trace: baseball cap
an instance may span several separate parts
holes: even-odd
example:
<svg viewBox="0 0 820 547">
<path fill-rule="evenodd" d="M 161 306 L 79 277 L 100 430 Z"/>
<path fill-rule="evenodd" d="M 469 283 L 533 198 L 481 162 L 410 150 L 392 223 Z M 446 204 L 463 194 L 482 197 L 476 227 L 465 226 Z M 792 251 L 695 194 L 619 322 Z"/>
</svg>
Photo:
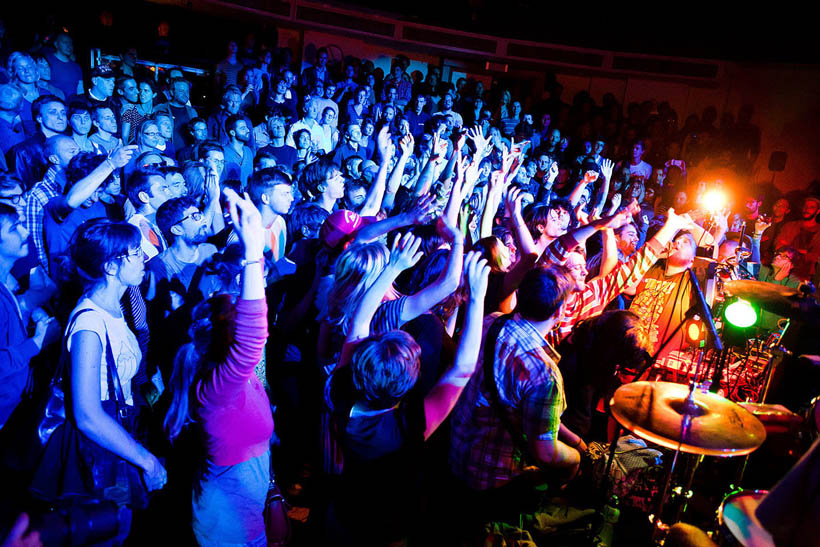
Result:
<svg viewBox="0 0 820 547">
<path fill-rule="evenodd" d="M 114 78 L 115 74 L 114 70 L 107 64 L 101 64 L 94 68 L 91 72 L 91 77 L 93 78 L 97 77 L 108 78 Z"/>
<path fill-rule="evenodd" d="M 363 217 L 352 211 L 346 210 L 337 210 L 330 214 L 325 220 L 320 228 L 319 239 L 329 247 L 336 248 L 347 243 L 353 239 L 358 231 L 364 226 L 376 221 L 376 217 Z"/>
</svg>

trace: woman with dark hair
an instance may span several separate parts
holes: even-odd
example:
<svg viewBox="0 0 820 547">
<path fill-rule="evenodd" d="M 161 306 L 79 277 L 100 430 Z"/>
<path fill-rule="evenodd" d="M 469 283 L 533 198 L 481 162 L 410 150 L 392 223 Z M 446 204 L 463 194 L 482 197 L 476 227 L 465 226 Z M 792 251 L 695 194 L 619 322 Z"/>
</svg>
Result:
<svg viewBox="0 0 820 547">
<path fill-rule="evenodd" d="M 71 403 L 66 405 L 68 413 L 81 433 L 96 444 L 140 469 L 148 490 L 163 488 L 167 479 L 165 468 L 154 455 L 134 439 L 134 398 L 132 394 L 132 379 L 137 373 L 143 355 L 138 340 L 126 322 L 121 303 L 128 287 L 137 287 L 142 281 L 145 267 L 138 229 L 130 224 L 103 219 L 93 219 L 82 224 L 74 235 L 71 247 L 71 257 L 86 290 L 69 317 L 65 338 L 65 347 L 70 357 Z M 112 393 L 117 402 L 112 401 Z"/>
<path fill-rule="evenodd" d="M 638 368 L 651 347 L 647 333 L 641 325 L 641 319 L 637 314 L 622 309 L 606 312 L 578 323 L 568 337 L 564 339 L 558 348 L 561 358 L 559 365 L 563 378 L 567 404 L 567 408 L 562 416 L 562 423 L 575 433 L 585 437 L 590 433 L 593 417 L 593 411 L 599 400 L 603 399 L 606 405 L 620 383 L 618 375 L 621 371 Z"/>
<path fill-rule="evenodd" d="M 346 106 L 346 113 L 347 123 L 353 123 L 360 125 L 365 117 L 369 114 L 368 103 L 368 90 L 363 87 L 358 87 L 355 91 L 351 99 Z"/>
<path fill-rule="evenodd" d="M 240 294 L 234 306 L 229 295 L 216 295 L 194 309 L 190 341 L 181 348 L 176 357 L 170 386 L 173 396 L 164 424 L 169 439 L 176 439 L 186 424 L 193 423 L 202 435 L 203 448 L 207 451 L 207 464 L 193 485 L 192 527 L 199 545 L 267 545 L 263 512 L 270 479 L 270 440 L 273 433 L 273 421 L 269 399 L 254 370 L 261 359 L 268 331 L 263 268 L 264 233 L 260 213 L 249 199 L 243 199 L 230 189 L 225 189 L 232 221 L 244 251 L 241 269 Z"/>
</svg>

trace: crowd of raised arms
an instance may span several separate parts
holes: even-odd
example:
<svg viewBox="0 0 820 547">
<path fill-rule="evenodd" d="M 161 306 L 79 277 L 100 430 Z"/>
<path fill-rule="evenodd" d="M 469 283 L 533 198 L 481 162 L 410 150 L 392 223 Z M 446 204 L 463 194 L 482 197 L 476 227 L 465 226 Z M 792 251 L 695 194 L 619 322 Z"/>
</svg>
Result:
<svg viewBox="0 0 820 547">
<path fill-rule="evenodd" d="M 719 117 L 714 107 L 681 120 L 666 101 L 620 104 L 608 93 L 599 105 L 586 92 L 562 103 L 560 84 L 552 80 L 547 98 L 514 96 L 508 90 L 467 78 L 443 83 L 438 66 L 408 75 L 409 59 L 397 57 L 386 75 L 369 61 L 330 62 L 323 47 L 301 73 L 281 50 L 246 51 L 233 42 L 213 72 L 220 100 L 215 110 L 192 103 L 192 86 L 181 68 L 145 77 L 131 49 L 116 63 L 85 69 L 74 60 L 72 37 L 60 33 L 44 49 L 9 53 L 0 85 L 0 435 L 5 448 L 23 441 L 14 413 L 57 381 L 65 391 L 66 428 L 140 476 L 149 501 L 135 507 L 130 542 L 163 541 L 166 535 L 205 545 L 266 545 L 264 509 L 271 478 L 299 509 L 312 544 L 434 544 L 442 530 L 464 535 L 517 506 L 527 497 L 511 487 L 533 465 L 541 469 L 541 482 L 555 488 L 576 476 L 588 442 L 605 436 L 596 425 L 596 405 L 611 395 L 618 372 L 633 369 L 662 341 L 677 303 L 641 297 L 648 277 L 678 281 L 702 245 L 733 256 L 742 222 L 763 267 L 756 274 L 783 284 L 812 278 L 820 253 L 817 197 L 766 203 L 746 186 L 734 207 L 708 217 L 701 210 L 707 172 L 723 169 L 746 181 L 759 152 L 760 137 L 750 105 Z M 54 457 L 51 437 L 40 462 L 15 468 L 4 456 L 5 484 L 53 500 L 84 486 L 93 495 L 111 491 L 96 479 L 48 472 L 73 463 Z"/>
</svg>

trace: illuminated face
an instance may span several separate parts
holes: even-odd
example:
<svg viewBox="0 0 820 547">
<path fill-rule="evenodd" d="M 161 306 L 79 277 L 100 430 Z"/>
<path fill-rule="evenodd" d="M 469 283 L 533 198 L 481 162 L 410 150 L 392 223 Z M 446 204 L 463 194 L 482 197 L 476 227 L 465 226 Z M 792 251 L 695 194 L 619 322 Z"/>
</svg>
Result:
<svg viewBox="0 0 820 547">
<path fill-rule="evenodd" d="M 241 105 L 241 96 L 237 93 L 228 93 L 225 97 L 225 108 L 228 113 L 234 115 L 238 113 Z"/>
<path fill-rule="evenodd" d="M 366 104 L 368 94 L 366 90 L 363 89 L 358 92 L 357 97 L 357 104 L 363 105 Z"/>
<path fill-rule="evenodd" d="M 193 125 L 192 132 L 194 137 L 197 142 L 201 142 L 207 139 L 208 134 L 207 129 L 207 124 L 203 122 L 198 122 Z"/>
<path fill-rule="evenodd" d="M 690 235 L 683 234 L 676 237 L 672 243 L 671 249 L 669 253 L 668 260 L 670 265 L 679 266 L 684 266 L 692 263 L 696 253 L 696 248 Z"/>
<path fill-rule="evenodd" d="M 291 205 L 294 199 L 292 185 L 284 184 L 278 184 L 268 191 L 268 201 L 273 212 L 279 215 L 284 215 L 288 214 Z"/>
<path fill-rule="evenodd" d="M 639 238 L 637 230 L 634 225 L 628 224 L 621 231 L 617 239 L 618 247 L 624 255 L 629 256 L 635 252 Z"/>
<path fill-rule="evenodd" d="M 141 104 L 148 104 L 152 102 L 155 95 L 153 88 L 149 84 L 145 83 L 139 83 L 139 90 L 138 99 Z"/>
<path fill-rule="evenodd" d="M 113 135 L 117 130 L 117 122 L 112 110 L 108 108 L 97 110 L 96 115 L 96 125 L 102 130 Z"/>
<path fill-rule="evenodd" d="M 343 198 L 345 189 L 344 178 L 340 170 L 332 167 L 328 172 L 324 190 L 322 192 L 327 195 L 332 199 L 339 199 Z"/>
<path fill-rule="evenodd" d="M 89 134 L 92 124 L 91 115 L 86 111 L 79 111 L 72 114 L 70 118 L 70 125 L 74 134 L 85 136 Z"/>
<path fill-rule="evenodd" d="M 115 79 L 112 77 L 96 77 L 92 79 L 93 85 L 97 93 L 107 99 L 113 95 L 115 87 Z"/>
<path fill-rule="evenodd" d="M 643 147 L 640 143 L 636 143 L 633 147 L 632 152 L 633 160 L 637 162 L 641 161 L 642 156 L 644 151 Z"/>
<path fill-rule="evenodd" d="M 142 147 L 155 148 L 159 145 L 162 139 L 159 127 L 156 123 L 148 123 L 143 129 L 141 136 L 140 144 Z"/>
<path fill-rule="evenodd" d="M 173 138 L 173 130 L 174 128 L 172 119 L 166 116 L 158 116 L 157 121 L 158 127 L 160 134 L 164 139 L 169 140 Z"/>
<path fill-rule="evenodd" d="M 567 255 L 567 259 L 565 265 L 567 267 L 574 282 L 574 289 L 578 291 L 583 291 L 585 287 L 587 274 L 586 263 L 583 255 L 577 252 L 571 252 Z"/>
<path fill-rule="evenodd" d="M 27 241 L 29 233 L 24 226 L 21 217 L 11 222 L 5 217 L 0 223 L 0 256 L 7 257 L 14 259 L 25 257 L 28 253 L 28 245 Z"/>
<path fill-rule="evenodd" d="M 593 151 L 595 155 L 601 155 L 603 151 L 605 146 L 605 142 L 599 140 L 594 143 Z"/>
<path fill-rule="evenodd" d="M 62 103 L 56 102 L 52 102 L 41 105 L 40 114 L 36 119 L 44 128 L 57 133 L 61 133 L 65 131 L 68 124 L 66 108 Z"/>
<path fill-rule="evenodd" d="M 176 198 L 184 196 L 188 194 L 188 189 L 185 183 L 185 179 L 181 173 L 177 173 L 171 172 L 166 177 L 166 181 L 170 198 Z"/>
<path fill-rule="evenodd" d="M 802 219 L 807 220 L 814 218 L 818 214 L 818 210 L 820 210 L 820 202 L 813 199 L 807 199 L 804 203 L 802 209 Z"/>
<path fill-rule="evenodd" d="M 773 257 L 772 264 L 774 268 L 783 270 L 790 271 L 793 265 L 791 252 L 786 251 L 780 251 Z"/>
<path fill-rule="evenodd" d="M 21 57 L 16 60 L 13 67 L 13 74 L 15 79 L 24 84 L 33 84 L 39 79 L 39 70 L 35 62 L 31 58 Z"/>
<path fill-rule="evenodd" d="M 301 150 L 305 150 L 309 149 L 312 145 L 310 134 L 308 131 L 302 131 L 298 139 L 297 148 Z"/>
<path fill-rule="evenodd" d="M 752 197 L 748 197 L 745 202 L 745 207 L 748 214 L 756 214 L 759 210 L 761 202 L 756 199 L 757 198 Z"/>
<path fill-rule="evenodd" d="M 173 89 L 173 98 L 177 104 L 185 104 L 189 101 L 190 95 L 190 89 L 188 83 L 183 81 L 175 82 Z"/>
<path fill-rule="evenodd" d="M 241 119 L 236 122 L 234 129 L 235 138 L 239 141 L 243 143 L 249 142 L 250 138 L 250 130 L 247 123 L 244 119 Z"/>
<path fill-rule="evenodd" d="M 6 189 L 0 189 L 0 202 L 14 207 L 22 218 L 24 218 L 26 202 L 26 196 L 21 186 L 18 184 L 13 187 Z"/>
<path fill-rule="evenodd" d="M 556 238 L 561 236 L 566 233 L 570 220 L 570 212 L 560 208 L 556 208 L 549 211 L 544 232 L 548 237 Z"/>
</svg>

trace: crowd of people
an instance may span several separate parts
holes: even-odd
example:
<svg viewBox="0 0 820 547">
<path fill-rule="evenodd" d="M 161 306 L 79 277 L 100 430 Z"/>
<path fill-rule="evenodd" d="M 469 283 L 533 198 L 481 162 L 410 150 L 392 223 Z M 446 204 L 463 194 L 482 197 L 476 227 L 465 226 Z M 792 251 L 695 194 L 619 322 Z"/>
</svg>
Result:
<svg viewBox="0 0 820 547">
<path fill-rule="evenodd" d="M 192 102 L 191 85 L 181 67 L 168 70 L 157 79 L 141 74 L 132 49 L 117 63 L 86 69 L 76 62 L 71 35 L 59 34 L 46 49 L 10 53 L 0 85 L 0 431 L 5 453 L 20 446 L 22 404 L 61 386 L 65 393 L 66 428 L 140 478 L 147 502 L 127 501 L 136 510 L 130 536 L 145 538 L 157 521 L 200 545 L 266 545 L 265 502 L 273 477 L 294 505 L 309 507 L 309 536 L 324 543 L 389 545 L 430 540 L 444 529 L 465 535 L 491 520 L 528 509 L 538 482 L 554 489 L 576 476 L 588 442 L 606 436 L 596 425 L 597 404 L 608 400 L 620 375 L 660 348 L 692 303 L 686 275 L 700 247 L 712 247 L 729 261 L 741 246 L 758 253 L 761 279 L 791 287 L 816 275 L 820 251 L 819 198 L 808 194 L 801 204 L 757 195 L 749 184 L 737 187 L 735 208 L 705 214 L 706 173 L 722 170 L 747 181 L 761 147 L 751 105 L 719 118 L 714 107 L 680 121 L 668 102 L 620 103 L 608 93 L 599 105 L 585 92 L 563 103 L 560 84 L 552 80 L 547 98 L 513 96 L 508 90 L 469 79 L 443 83 L 439 67 L 408 75 L 409 59 L 398 56 L 386 76 L 366 59 L 330 64 L 322 47 L 309 68 L 297 71 L 288 52 L 262 47 L 247 52 L 232 41 L 212 74 L 221 99 L 213 110 Z M 70 466 L 52 433 L 39 460 L 15 468 L 6 454 L 2 465 L 20 499 L 31 490 L 51 501 L 79 490 L 105 498 L 123 478 L 59 474 Z"/>
</svg>

